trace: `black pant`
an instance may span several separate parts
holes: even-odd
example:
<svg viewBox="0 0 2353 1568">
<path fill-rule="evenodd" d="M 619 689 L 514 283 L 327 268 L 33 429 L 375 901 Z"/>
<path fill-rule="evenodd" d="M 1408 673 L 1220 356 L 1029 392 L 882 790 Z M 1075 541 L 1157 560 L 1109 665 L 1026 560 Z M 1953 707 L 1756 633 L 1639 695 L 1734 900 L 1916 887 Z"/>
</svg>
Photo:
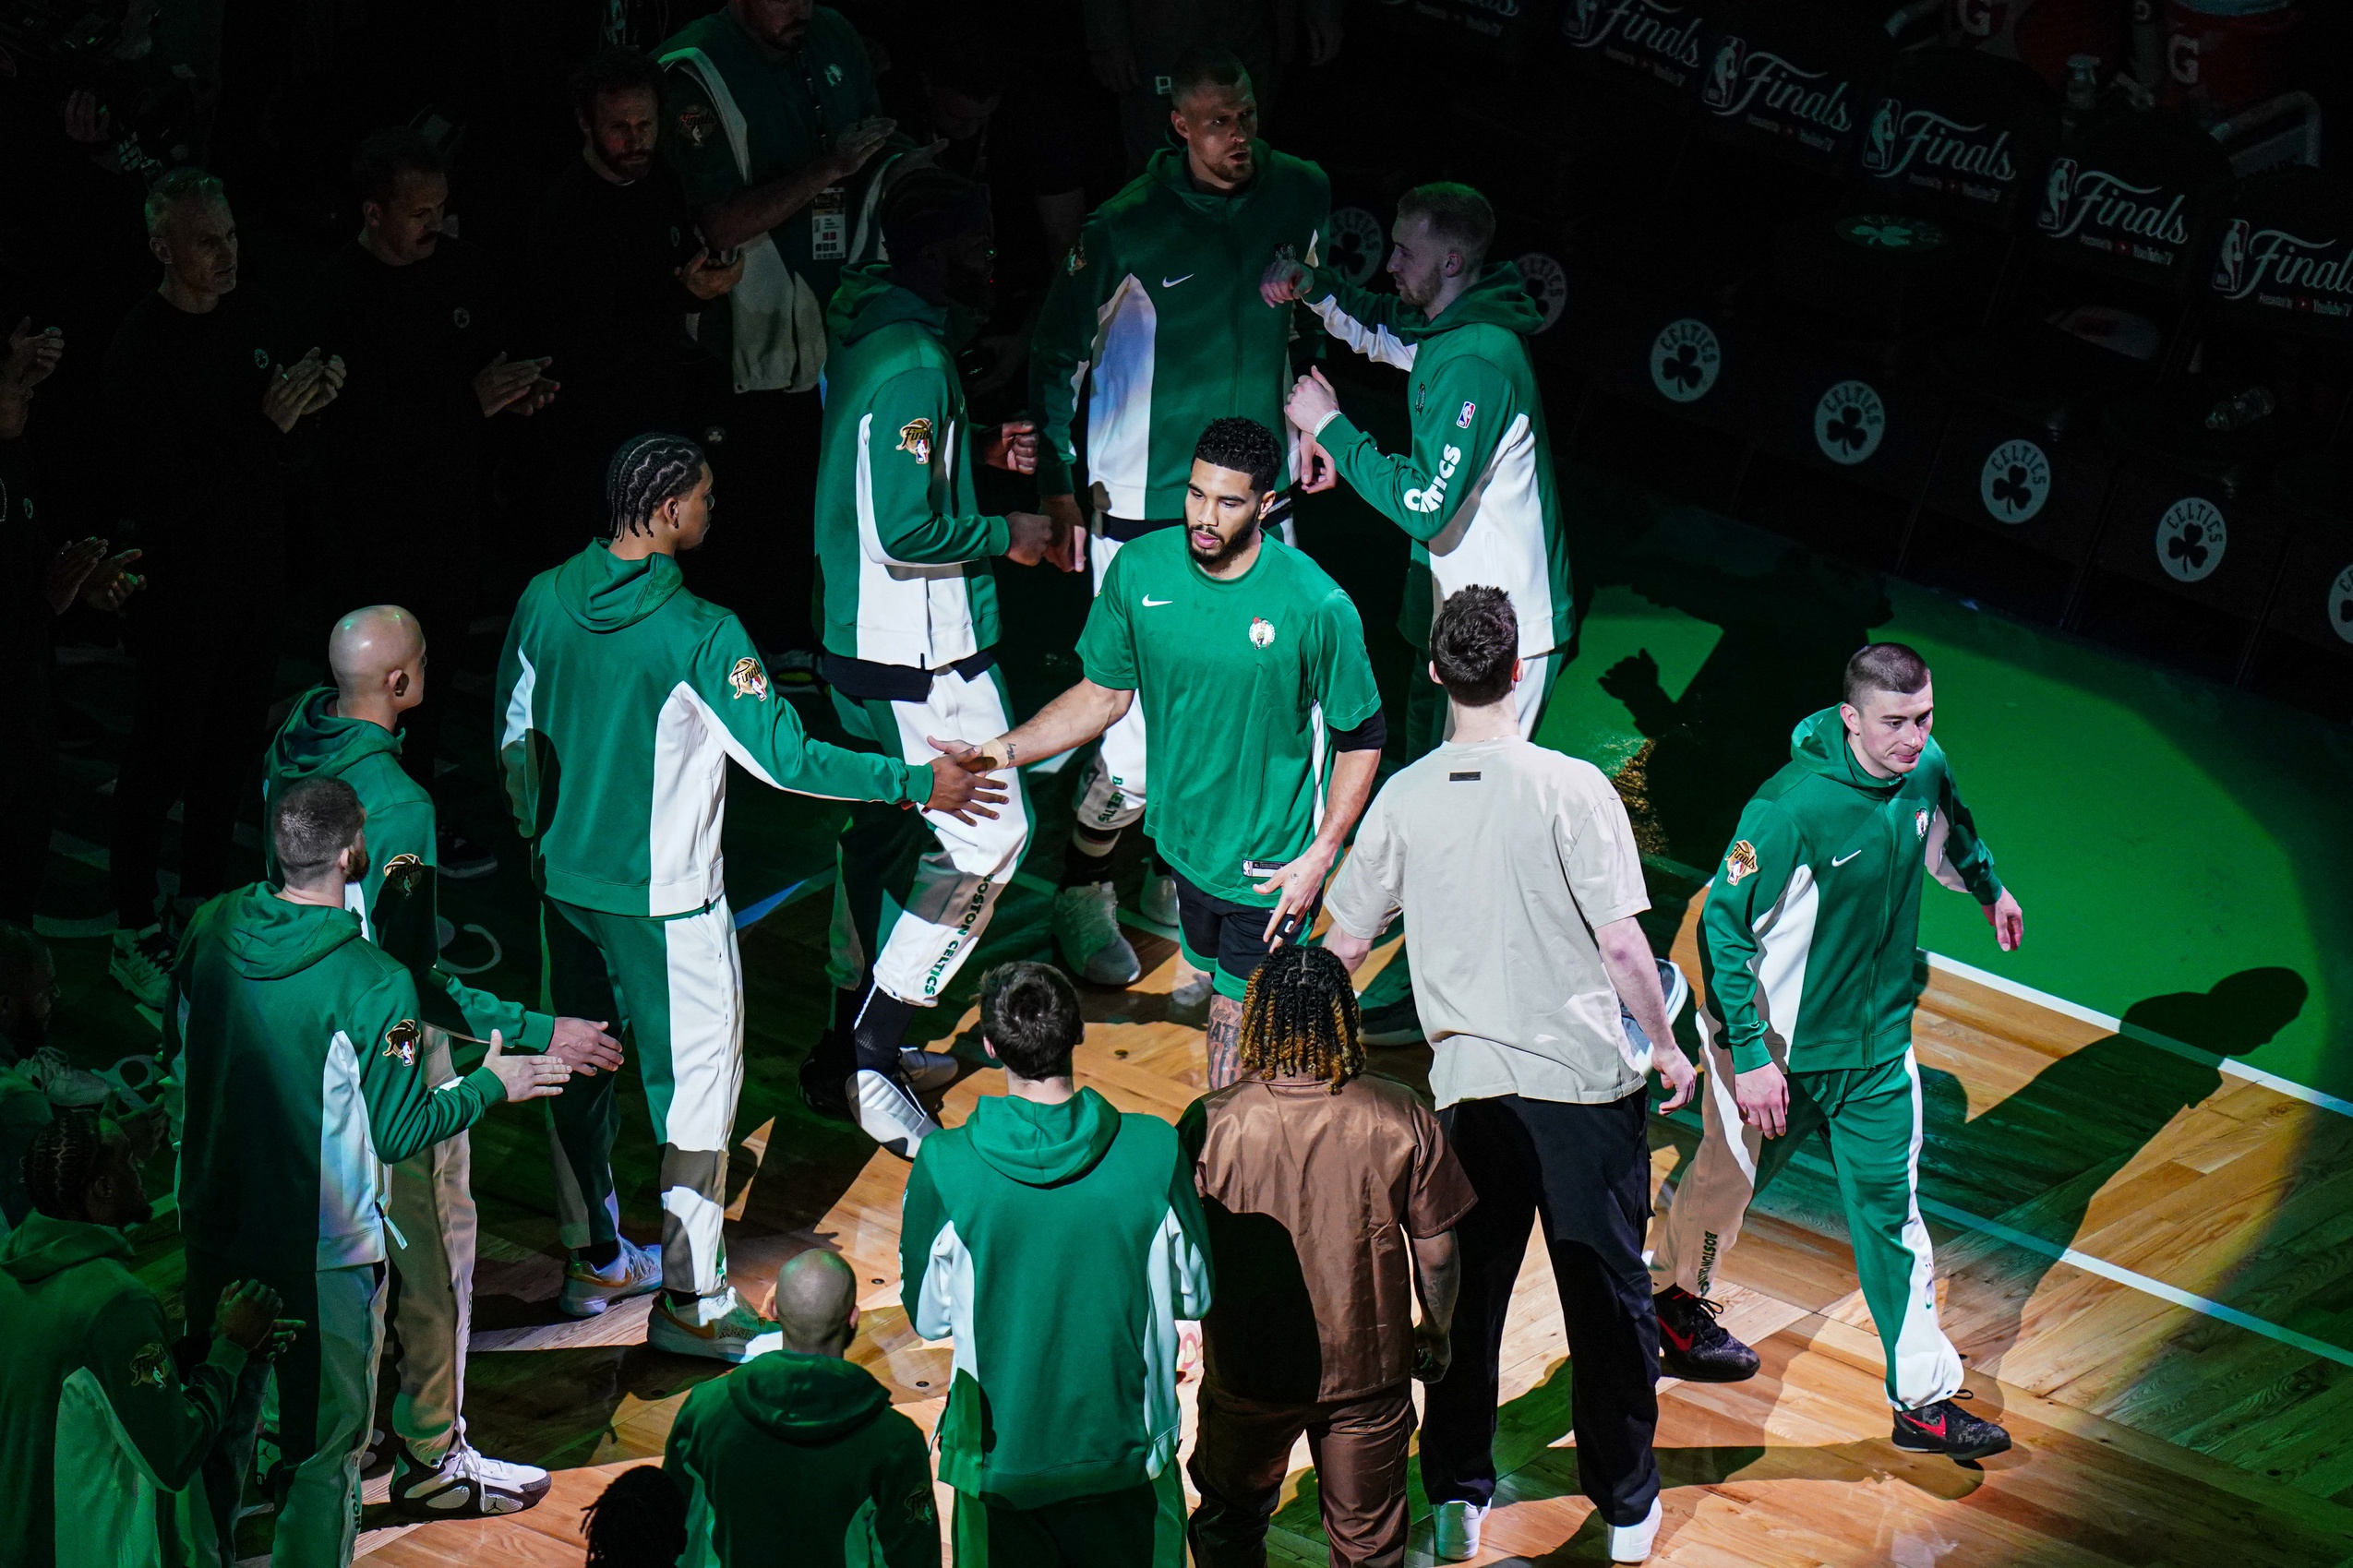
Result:
<svg viewBox="0 0 2353 1568">
<path fill-rule="evenodd" d="M 162 827 L 175 798 L 183 802 L 178 895 L 201 900 L 222 890 L 235 818 L 243 805 L 258 803 L 258 763 L 267 740 L 265 720 L 274 676 L 274 647 L 280 606 L 272 595 L 261 602 L 221 598 L 177 607 L 154 606 L 126 627 L 138 681 L 132 725 L 114 798 L 109 877 L 119 925 L 135 932 L 154 921 Z"/>
<path fill-rule="evenodd" d="M 1609 1525 L 1632 1526 L 1645 1519 L 1661 1484 L 1652 1447 L 1656 1423 L 1657 1332 L 1651 1284 L 1641 1252 L 1650 1215 L 1646 1094 L 1639 1090 L 1613 1104 L 1581 1105 L 1509 1097 L 1462 1101 L 1440 1113 L 1445 1132 L 1478 1195 L 1478 1204 L 1455 1229 L 1461 1258 L 1461 1286 L 1452 1338 L 1454 1356 L 1447 1377 L 1427 1390 L 1421 1446 L 1422 1473 L 1429 1501 L 1490 1503 L 1497 1482 L 1494 1460 L 1500 1340 L 1533 1217 L 1543 1218 L 1571 1354 L 1574 1426 L 1580 1486 Z"/>
<path fill-rule="evenodd" d="M 719 505 L 707 543 L 680 560 L 692 591 L 736 612 L 762 650 L 818 647 L 811 604 L 815 587 L 814 510 L 822 412 L 816 393 L 762 391 L 735 394 L 722 415 L 725 438 L 708 448 Z"/>
<path fill-rule="evenodd" d="M 57 766 L 57 749 L 54 706 L 45 649 L 37 658 L 0 664 L 0 919 L 31 928 L 46 864 Z"/>
</svg>

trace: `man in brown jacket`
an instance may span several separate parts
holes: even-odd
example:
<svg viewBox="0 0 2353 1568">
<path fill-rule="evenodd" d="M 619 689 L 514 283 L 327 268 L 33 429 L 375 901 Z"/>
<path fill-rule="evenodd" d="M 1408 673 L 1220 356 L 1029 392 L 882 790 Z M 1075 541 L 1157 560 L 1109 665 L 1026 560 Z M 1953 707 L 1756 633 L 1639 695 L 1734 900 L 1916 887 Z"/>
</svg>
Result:
<svg viewBox="0 0 2353 1568">
<path fill-rule="evenodd" d="M 1198 1438 L 1188 1469 L 1202 1499 L 1190 1522 L 1194 1560 L 1205 1568 L 1258 1568 L 1291 1447 L 1303 1430 L 1315 1460 L 1332 1563 L 1355 1568 L 1400 1568 L 1408 1536 L 1406 1460 L 1415 1419 L 1408 1380 L 1444 1377 L 1459 1278 L 1453 1230 L 1476 1200 L 1432 1111 L 1400 1083 L 1364 1077 L 1356 998 L 1345 966 L 1323 948 L 1278 948 L 1250 980 L 1240 1032 L 1241 1081 L 1192 1104 L 1178 1132 L 1195 1160 L 1219 1290 L 1207 1319 Z"/>
</svg>

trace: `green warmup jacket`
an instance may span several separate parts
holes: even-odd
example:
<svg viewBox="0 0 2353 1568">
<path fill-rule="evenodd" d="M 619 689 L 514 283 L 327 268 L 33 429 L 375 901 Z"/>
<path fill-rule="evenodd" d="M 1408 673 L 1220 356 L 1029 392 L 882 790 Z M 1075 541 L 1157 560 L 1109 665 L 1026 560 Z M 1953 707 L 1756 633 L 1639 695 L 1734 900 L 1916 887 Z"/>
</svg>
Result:
<svg viewBox="0 0 2353 1568">
<path fill-rule="evenodd" d="M 1703 972 L 1710 1022 L 1726 1042 L 1736 1071 L 1749 1071 L 1770 1060 L 1769 1034 L 1783 1040 L 1790 1072 L 1869 1067 L 1900 1058 L 1910 1045 L 1922 870 L 1990 905 L 2001 894 L 1992 858 L 1955 788 L 1943 749 L 1931 740 L 1912 772 L 1882 781 L 1867 773 L 1855 759 L 1837 707 L 1810 715 L 1792 734 L 1792 760 L 1765 784 L 1744 809 L 1733 842 L 1711 882 L 1701 923 Z"/>
<path fill-rule="evenodd" d="M 277 1284 L 302 1273 L 382 1262 L 386 1167 L 472 1126 L 505 1092 L 487 1067 L 437 1086 L 426 1083 L 417 989 L 406 967 L 363 937 L 359 917 L 348 909 L 287 903 L 263 883 L 223 893 L 198 909 L 182 946 L 166 1010 L 166 1049 L 185 1095 L 178 1201 L 186 1242 Z"/>
<path fill-rule="evenodd" d="M 1038 411 L 1038 485 L 1041 495 L 1074 494 L 1080 485 L 1074 426 L 1085 390 L 1086 477 L 1103 487 L 1111 515 L 1136 522 L 1181 518 L 1193 453 L 1205 426 L 1219 416 L 1245 415 L 1283 436 L 1295 312 L 1266 305 L 1257 291 L 1266 269 L 1279 258 L 1315 263 L 1329 223 L 1329 182 L 1319 167 L 1256 142 L 1256 176 L 1231 196 L 1196 190 L 1182 148 L 1155 152 L 1143 174 L 1091 213 L 1041 309 L 1031 348 L 1031 407 Z"/>
<path fill-rule="evenodd" d="M 689 1394 L 668 1436 L 663 1467 L 688 1496 L 688 1548 L 679 1568 L 939 1568 L 941 1549 L 930 1468 L 921 1429 L 891 1406 L 887 1390 L 865 1369 L 844 1359 L 778 1350 L 760 1356 L 726 1377 L 704 1382 Z"/>
<path fill-rule="evenodd" d="M 318 687 L 300 697 L 273 741 L 266 760 L 265 810 L 283 788 L 304 778 L 339 777 L 354 788 L 366 814 L 366 837 L 370 864 L 365 880 L 346 886 L 347 906 L 361 917 L 363 934 L 406 965 L 414 980 L 422 1007 L 421 1021 L 457 1035 L 486 1043 L 494 1030 L 517 1049 L 542 1050 L 549 1041 L 553 1019 L 472 987 L 438 965 L 436 821 L 434 801 L 400 766 L 402 736 L 370 721 L 335 715 L 335 688 Z M 265 866 L 271 880 L 279 876 L 273 847 L 264 839 Z M 482 1053 L 479 1045 L 457 1059 L 473 1062 Z"/>
<path fill-rule="evenodd" d="M 1459 588 L 1480 583 L 1505 589 L 1518 615 L 1522 657 L 1534 657 L 1568 642 L 1573 604 L 1549 436 L 1526 340 L 1543 319 L 1512 263 L 1494 263 L 1434 321 L 1403 305 L 1395 294 L 1373 294 L 1320 268 L 1302 294 L 1334 337 L 1376 362 L 1404 369 L 1409 375 L 1413 449 L 1407 455 L 1387 455 L 1342 412 L 1315 433 L 1339 472 L 1363 499 L 1403 528 L 1414 542 L 1399 629 L 1416 648 L 1426 648 L 1435 608 Z"/>
<path fill-rule="evenodd" d="M 980 513 L 975 497 L 964 398 L 954 356 L 944 341 L 945 311 L 891 281 L 887 263 L 872 263 L 847 269 L 830 306 L 826 396 L 817 489 L 817 542 L 824 582 L 824 644 L 833 655 L 934 671 L 994 645 L 1000 633 L 997 593 L 989 558 L 1004 554 L 1011 541 L 1006 519 Z"/>
<path fill-rule="evenodd" d="M 924 1140 L 906 1189 L 902 1229 L 903 1301 L 919 1334 L 954 1339 L 951 1394 L 936 1430 L 941 1480 L 1021 1509 L 1138 1486 L 1173 1464 L 1178 1440 L 1175 1321 L 1201 1318 L 1211 1304 L 1211 1269 L 1193 1169 L 1169 1123 L 1147 1114 L 1120 1112 L 1089 1087 L 1058 1107 L 1010 1097 L 982 1098 L 966 1122 Z"/>
<path fill-rule="evenodd" d="M 624 560 L 597 542 L 530 582 L 513 616 L 501 660 L 494 712 L 498 752 L 518 831 L 532 846 L 534 877 L 548 897 L 603 913 L 653 918 L 699 911 L 724 896 L 722 838 L 728 760 L 773 787 L 834 798 L 919 803 L 930 796 L 929 768 L 809 739 L 789 702 L 772 691 L 755 646 L 735 615 L 688 592 L 676 561 L 662 554 Z"/>
<path fill-rule="evenodd" d="M 174 1336 L 157 1296 L 130 1272 L 131 1248 L 119 1232 L 100 1225 L 58 1219 L 35 1212 L 0 1247 L 0 1562 L 15 1568 L 45 1568 L 61 1558 L 130 1567 L 181 1561 L 172 1543 L 175 1513 L 164 1496 L 188 1485 L 229 1418 L 247 1354 L 227 1339 L 212 1338 L 208 1357 L 182 1381 L 170 1350 Z M 60 1553 L 57 1527 L 61 1509 L 74 1541 L 104 1545 L 86 1554 Z"/>
</svg>

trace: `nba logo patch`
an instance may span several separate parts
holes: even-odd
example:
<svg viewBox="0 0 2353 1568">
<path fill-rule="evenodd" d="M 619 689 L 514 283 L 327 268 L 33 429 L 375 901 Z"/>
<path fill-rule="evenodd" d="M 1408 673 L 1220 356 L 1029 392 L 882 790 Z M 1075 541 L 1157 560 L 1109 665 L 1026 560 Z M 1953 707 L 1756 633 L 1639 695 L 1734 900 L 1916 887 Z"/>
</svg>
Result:
<svg viewBox="0 0 2353 1568">
<path fill-rule="evenodd" d="M 1736 886 L 1737 882 L 1759 869 L 1758 856 L 1751 842 L 1743 840 L 1735 843 L 1725 858 L 1725 879 L 1728 886 Z"/>
<path fill-rule="evenodd" d="M 412 1067 L 415 1065 L 421 1032 L 414 1019 L 403 1019 L 386 1031 L 383 1055 Z"/>
<path fill-rule="evenodd" d="M 1924 839 L 1930 821 L 1931 813 L 1927 809 L 1923 808 L 1915 811 L 1915 835 Z"/>
<path fill-rule="evenodd" d="M 1467 428 L 1471 425 L 1475 415 L 1475 402 L 1467 401 L 1462 403 L 1456 421 L 1459 428 Z"/>
</svg>

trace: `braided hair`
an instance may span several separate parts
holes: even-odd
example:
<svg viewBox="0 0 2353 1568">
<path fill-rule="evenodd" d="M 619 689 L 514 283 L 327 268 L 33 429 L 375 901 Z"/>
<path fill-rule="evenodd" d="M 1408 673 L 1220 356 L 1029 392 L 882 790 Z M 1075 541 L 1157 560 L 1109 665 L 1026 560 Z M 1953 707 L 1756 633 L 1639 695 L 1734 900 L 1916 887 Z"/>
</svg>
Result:
<svg viewBox="0 0 2353 1568">
<path fill-rule="evenodd" d="M 701 481 L 706 461 L 702 449 L 690 439 L 659 432 L 648 432 L 630 438 L 620 446 L 608 464 L 606 485 L 608 513 L 603 537 L 611 540 L 649 529 L 653 514 L 664 503 L 688 496 Z"/>
<path fill-rule="evenodd" d="M 107 1125 L 98 1112 L 90 1108 L 59 1109 L 51 1123 L 37 1131 L 21 1161 L 21 1174 L 32 1208 L 53 1218 L 69 1220 L 82 1218 L 86 1193 L 104 1154 Z"/>
<path fill-rule="evenodd" d="M 1337 955 L 1324 948 L 1289 945 L 1277 949 L 1261 963 L 1247 985 L 1240 1027 L 1239 1056 L 1242 1068 L 1259 1074 L 1322 1080 L 1336 1095 L 1343 1084 L 1363 1071 L 1366 1061 L 1360 1040 L 1360 1006 L 1349 973 Z"/>
<path fill-rule="evenodd" d="M 687 1546 L 687 1506 L 677 1484 L 659 1466 L 646 1465 L 621 1472 L 583 1512 L 587 1549 L 584 1568 L 668 1568 Z"/>
</svg>

